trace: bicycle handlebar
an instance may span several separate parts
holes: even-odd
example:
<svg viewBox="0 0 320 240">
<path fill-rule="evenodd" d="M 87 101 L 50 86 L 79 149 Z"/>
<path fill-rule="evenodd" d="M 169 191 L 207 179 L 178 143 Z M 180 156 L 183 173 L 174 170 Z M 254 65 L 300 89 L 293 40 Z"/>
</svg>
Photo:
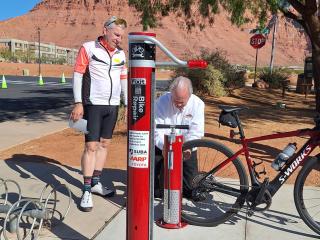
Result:
<svg viewBox="0 0 320 240">
<path fill-rule="evenodd" d="M 172 128 L 177 129 L 187 129 L 187 130 L 189 129 L 189 125 L 181 125 L 165 124 L 156 124 L 156 128 L 163 129 L 167 129 L 171 128 L 172 130 Z"/>
</svg>

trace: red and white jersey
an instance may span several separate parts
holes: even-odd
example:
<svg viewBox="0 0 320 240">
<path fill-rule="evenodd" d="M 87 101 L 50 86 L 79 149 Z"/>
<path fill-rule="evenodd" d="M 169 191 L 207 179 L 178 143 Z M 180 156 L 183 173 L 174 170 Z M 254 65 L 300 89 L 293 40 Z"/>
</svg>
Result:
<svg viewBox="0 0 320 240">
<path fill-rule="evenodd" d="M 81 102 L 85 105 L 120 105 L 120 95 L 121 91 L 126 94 L 126 89 L 121 89 L 127 84 L 121 84 L 121 80 L 127 82 L 127 69 L 125 64 L 126 60 L 124 51 L 121 49 L 111 49 L 103 38 L 104 37 L 100 37 L 95 41 L 85 42 L 80 49 L 76 61 L 74 72 L 75 70 L 74 79 L 74 94 L 76 102 Z M 80 82 L 75 80 L 77 75 L 82 74 L 82 81 L 80 81 L 81 87 L 76 85 Z M 126 102 L 127 96 L 124 96 Z"/>
</svg>

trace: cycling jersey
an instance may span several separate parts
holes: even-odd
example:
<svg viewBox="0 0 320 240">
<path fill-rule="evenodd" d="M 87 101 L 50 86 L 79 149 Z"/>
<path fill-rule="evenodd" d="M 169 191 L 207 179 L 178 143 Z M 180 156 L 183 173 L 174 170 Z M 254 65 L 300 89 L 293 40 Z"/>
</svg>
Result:
<svg viewBox="0 0 320 240">
<path fill-rule="evenodd" d="M 100 37 L 95 41 L 85 42 L 80 49 L 76 60 L 73 87 L 75 102 L 81 102 L 85 105 L 120 105 L 120 93 L 123 92 L 125 105 L 127 104 L 127 69 L 125 65 L 126 60 L 124 51 L 121 48 L 111 49 L 103 38 L 104 37 Z"/>
</svg>

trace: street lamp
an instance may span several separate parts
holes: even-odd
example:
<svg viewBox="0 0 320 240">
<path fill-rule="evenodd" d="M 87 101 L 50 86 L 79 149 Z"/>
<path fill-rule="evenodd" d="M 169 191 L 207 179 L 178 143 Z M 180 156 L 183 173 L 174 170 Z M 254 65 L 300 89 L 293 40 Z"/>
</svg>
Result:
<svg viewBox="0 0 320 240">
<path fill-rule="evenodd" d="M 41 74 L 41 57 L 40 42 L 40 27 L 37 28 L 38 32 L 38 61 L 39 67 L 38 72 L 39 70 L 39 77 Z"/>
</svg>

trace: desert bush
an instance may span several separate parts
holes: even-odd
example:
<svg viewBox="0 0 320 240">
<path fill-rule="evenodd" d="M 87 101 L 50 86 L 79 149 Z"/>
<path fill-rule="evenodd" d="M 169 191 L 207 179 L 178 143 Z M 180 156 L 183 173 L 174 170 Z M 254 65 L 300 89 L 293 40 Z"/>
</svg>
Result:
<svg viewBox="0 0 320 240">
<path fill-rule="evenodd" d="M 228 61 L 225 56 L 225 52 L 218 49 L 211 52 L 205 51 L 207 50 L 202 50 L 201 54 L 192 58 L 206 60 L 208 63 L 208 69 L 188 69 L 182 68 L 175 70 L 175 76 L 184 75 L 192 80 L 195 91 L 199 94 L 207 94 L 213 96 L 221 96 L 226 95 L 228 89 L 230 89 L 244 86 L 245 81 L 246 67 L 241 66 L 237 65 L 231 65 Z M 190 58 L 190 56 L 186 56 L 185 58 Z"/>
<path fill-rule="evenodd" d="M 258 74 L 258 78 L 259 78 L 269 84 L 270 88 L 281 88 L 282 86 L 282 81 L 289 80 L 289 78 L 290 74 L 287 72 L 280 69 L 274 69 L 271 74 L 269 68 L 265 68 Z"/>
<path fill-rule="evenodd" d="M 208 65 L 207 69 L 180 69 L 176 70 L 175 75 L 174 77 L 182 75 L 187 77 L 191 79 L 193 86 L 195 94 L 206 95 L 214 96 L 218 97 L 226 95 L 226 91 L 224 89 L 224 85 L 225 79 L 223 75 L 219 70 L 214 68 L 212 65 Z"/>
<path fill-rule="evenodd" d="M 56 59 L 52 59 L 52 63 L 55 64 L 63 65 L 64 64 L 67 62 L 65 58 L 54 58 Z"/>
<path fill-rule="evenodd" d="M 211 52 L 205 51 L 207 50 L 202 50 L 200 57 L 200 58 L 205 60 L 211 65 L 222 73 L 225 79 L 224 84 L 225 88 L 232 88 L 243 87 L 245 83 L 246 66 L 234 65 L 230 64 L 226 57 L 226 52 L 222 50 L 218 49 L 216 49 Z"/>
<path fill-rule="evenodd" d="M 254 77 L 255 73 L 250 71 L 248 74 L 248 78 L 250 79 L 254 79 Z"/>
<path fill-rule="evenodd" d="M 0 56 L 7 61 L 17 62 L 17 57 L 13 54 L 9 51 L 11 50 L 5 49 L 1 49 L 0 52 Z"/>
</svg>

